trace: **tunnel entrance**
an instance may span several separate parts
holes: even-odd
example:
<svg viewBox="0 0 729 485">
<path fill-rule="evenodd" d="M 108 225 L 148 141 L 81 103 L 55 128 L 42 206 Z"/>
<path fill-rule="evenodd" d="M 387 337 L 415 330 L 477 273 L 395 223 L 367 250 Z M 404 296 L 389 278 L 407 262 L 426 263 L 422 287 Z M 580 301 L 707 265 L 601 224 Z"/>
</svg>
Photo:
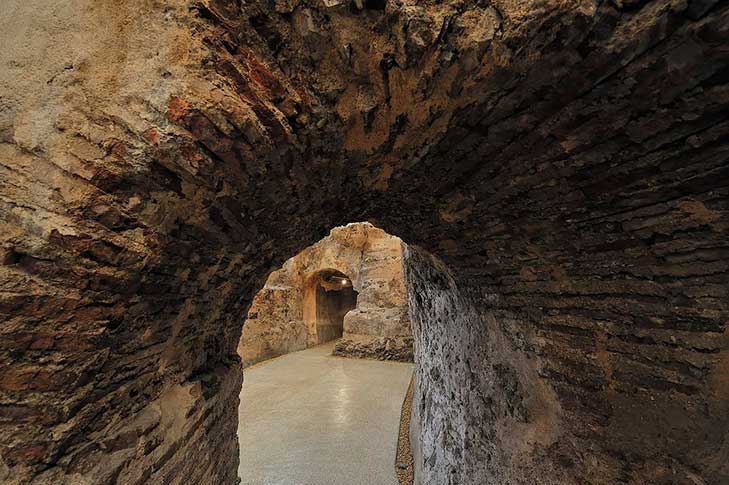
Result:
<svg viewBox="0 0 729 485">
<path fill-rule="evenodd" d="M 357 306 L 357 293 L 354 289 L 350 278 L 343 273 L 335 270 L 326 270 L 313 277 L 311 282 L 313 295 L 310 299 L 315 307 L 312 312 L 315 317 L 315 325 L 316 343 L 320 344 L 334 340 L 342 337 L 344 325 L 344 316 Z"/>
<path fill-rule="evenodd" d="M 350 476 L 368 476 L 374 484 L 397 485 L 393 464 L 402 427 L 400 411 L 413 374 L 413 342 L 402 257 L 405 246 L 401 240 L 368 223 L 354 223 L 333 228 L 329 235 L 298 253 L 269 275 L 265 284 L 255 296 L 244 323 L 239 350 L 246 374 L 240 395 L 238 439 L 240 454 L 239 476 L 242 484 L 279 483 L 342 483 Z"/>
<path fill-rule="evenodd" d="M 336 340 L 334 354 L 346 357 L 413 362 L 413 343 L 404 278 L 401 261 L 404 244 L 401 240 L 368 223 L 353 223 L 334 228 L 328 236 L 289 259 L 278 269 L 270 274 L 264 286 L 256 295 L 245 319 L 238 349 L 244 367 L 275 357 Z"/>
</svg>

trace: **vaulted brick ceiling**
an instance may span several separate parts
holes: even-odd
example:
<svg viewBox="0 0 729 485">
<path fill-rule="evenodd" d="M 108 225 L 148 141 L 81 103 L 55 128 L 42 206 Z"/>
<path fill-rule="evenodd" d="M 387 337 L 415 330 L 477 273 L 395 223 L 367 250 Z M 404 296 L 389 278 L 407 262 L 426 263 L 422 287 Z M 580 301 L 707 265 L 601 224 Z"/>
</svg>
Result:
<svg viewBox="0 0 729 485">
<path fill-rule="evenodd" d="M 722 483 L 729 479 L 725 446 L 728 404 L 727 361 L 729 183 L 729 4 L 717 1 L 440 1 L 389 0 L 381 10 L 376 2 L 325 0 L 120 2 L 27 0 L 3 4 L 0 86 L 0 316 L 0 482 L 105 483 L 232 483 L 236 472 L 236 407 L 241 377 L 234 351 L 245 309 L 271 269 L 339 224 L 366 219 L 440 258 L 451 272 L 415 247 L 408 262 L 415 316 L 423 446 L 422 483 L 493 483 Z"/>
</svg>

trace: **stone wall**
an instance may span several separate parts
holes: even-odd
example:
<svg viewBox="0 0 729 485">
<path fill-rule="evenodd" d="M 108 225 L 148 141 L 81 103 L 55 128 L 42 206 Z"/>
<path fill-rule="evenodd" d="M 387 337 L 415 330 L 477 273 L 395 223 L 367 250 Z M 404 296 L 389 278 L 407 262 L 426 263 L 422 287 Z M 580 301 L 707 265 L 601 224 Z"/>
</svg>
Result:
<svg viewBox="0 0 729 485">
<path fill-rule="evenodd" d="M 357 294 L 356 308 L 346 313 L 343 324 L 345 332 L 335 348 L 335 355 L 388 360 L 413 361 L 412 340 L 402 266 L 402 241 L 367 223 L 354 223 L 333 229 L 330 235 L 286 261 L 282 268 L 272 273 L 263 288 L 255 297 L 245 322 L 238 350 L 245 366 L 262 360 L 317 344 L 322 341 L 316 336 L 316 276 L 323 271 L 336 270 L 348 276 Z M 310 315 L 306 310 L 307 305 L 312 306 Z"/>
<path fill-rule="evenodd" d="M 388 235 L 383 230 L 369 229 L 367 242 L 361 253 L 359 276 L 355 282 L 355 288 L 358 292 L 357 307 L 346 314 L 344 318 L 344 335 L 337 344 L 334 351 L 335 355 L 386 360 L 413 361 L 413 341 L 408 309 L 407 293 L 404 282 L 402 263 L 403 244 L 399 239 Z"/>
<path fill-rule="evenodd" d="M 549 452 L 563 437 L 560 428 L 561 411 L 557 396 L 539 376 L 540 360 L 523 352 L 522 344 L 509 332 L 508 322 L 496 320 L 490 311 L 480 311 L 473 306 L 473 299 L 463 292 L 444 263 L 418 247 L 407 246 L 405 258 L 407 285 L 410 297 L 416 353 L 416 382 L 410 430 L 415 464 L 415 484 L 448 483 L 470 485 L 492 485 L 528 483 L 545 470 L 537 483 L 556 484 L 571 483 L 570 476 Z"/>
<path fill-rule="evenodd" d="M 0 483 L 94 483 L 229 483 L 235 480 L 240 321 L 269 272 L 343 223 L 365 220 L 437 256 L 450 270 L 452 282 L 424 269 L 423 295 L 442 287 L 440 300 L 463 311 L 420 304 L 418 357 L 422 480 L 451 484 L 450 470 L 462 470 L 464 483 L 487 483 L 494 478 L 564 484 L 723 483 L 729 482 L 728 276 L 729 3 L 715 0 L 594 1 L 590 0 L 389 0 L 382 2 L 295 0 L 170 0 L 166 1 L 3 0 L 0 13 Z M 495 445 L 520 452 L 500 457 Z M 440 440 L 445 444 L 436 456 L 426 454 Z M 519 424 L 500 432 L 498 423 Z"/>
<path fill-rule="evenodd" d="M 308 330 L 303 321 L 303 293 L 301 288 L 280 280 L 279 271 L 275 271 L 269 278 L 265 286 L 256 295 L 246 317 L 238 348 L 238 353 L 241 357 L 244 367 L 268 359 L 291 352 L 307 348 L 308 336 Z"/>
</svg>

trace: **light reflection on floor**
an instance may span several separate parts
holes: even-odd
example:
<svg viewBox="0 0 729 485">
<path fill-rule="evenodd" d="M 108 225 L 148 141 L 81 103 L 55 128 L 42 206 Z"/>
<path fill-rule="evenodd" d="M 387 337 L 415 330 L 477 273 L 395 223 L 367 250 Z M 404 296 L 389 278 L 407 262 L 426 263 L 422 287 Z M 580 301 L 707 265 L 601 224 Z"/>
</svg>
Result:
<svg viewBox="0 0 729 485">
<path fill-rule="evenodd" d="M 330 356 L 334 343 L 324 345 L 271 360 L 246 369 L 241 397 L 239 435 L 241 446 L 241 461 L 239 472 L 243 484 L 270 485 L 313 485 L 338 484 L 395 485 L 394 463 L 401 406 L 412 374 L 412 364 L 406 364 L 342 358 Z"/>
</svg>

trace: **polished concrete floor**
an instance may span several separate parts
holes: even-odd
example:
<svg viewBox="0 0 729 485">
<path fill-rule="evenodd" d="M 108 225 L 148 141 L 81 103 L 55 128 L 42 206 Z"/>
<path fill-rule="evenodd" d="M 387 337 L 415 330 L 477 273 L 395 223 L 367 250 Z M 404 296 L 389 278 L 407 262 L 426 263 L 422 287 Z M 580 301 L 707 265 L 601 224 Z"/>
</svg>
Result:
<svg viewBox="0 0 729 485">
<path fill-rule="evenodd" d="M 413 369 L 411 364 L 349 359 L 330 356 L 334 343 L 323 345 L 270 360 L 246 369 L 241 395 L 239 434 L 241 448 L 239 473 L 243 484 L 269 485 L 280 484 L 303 485 L 383 485 L 396 484 L 394 464 L 401 407 Z"/>
</svg>

